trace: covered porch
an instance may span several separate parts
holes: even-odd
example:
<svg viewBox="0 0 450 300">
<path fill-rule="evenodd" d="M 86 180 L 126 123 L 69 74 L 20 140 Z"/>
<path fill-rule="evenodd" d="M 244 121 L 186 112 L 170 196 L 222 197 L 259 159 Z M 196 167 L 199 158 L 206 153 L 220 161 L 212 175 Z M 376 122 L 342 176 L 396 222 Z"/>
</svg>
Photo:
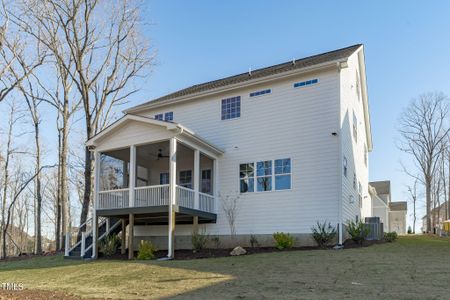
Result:
<svg viewBox="0 0 450 300">
<path fill-rule="evenodd" d="M 123 224 L 128 224 L 128 231 L 122 230 L 122 245 L 128 240 L 129 259 L 133 254 L 133 234 L 135 225 L 168 225 L 168 258 L 174 258 L 174 232 L 176 224 L 193 224 L 193 231 L 198 223 L 210 223 L 216 221 L 218 186 L 218 159 L 222 151 L 203 140 L 187 129 L 175 123 L 156 120 L 138 116 L 127 117 L 128 121 L 123 121 L 109 129 L 109 133 L 91 140 L 95 164 L 93 228 L 98 228 L 98 217 L 112 217 L 121 219 Z M 140 134 L 131 139 L 112 141 L 122 134 L 123 130 L 130 130 L 130 127 L 137 127 L 138 131 L 145 130 L 145 139 L 140 138 Z M 98 233 L 93 232 L 93 258 L 98 256 L 97 238 Z M 165 128 L 166 137 L 161 135 L 161 127 Z M 155 136 L 151 137 L 154 130 Z"/>
</svg>

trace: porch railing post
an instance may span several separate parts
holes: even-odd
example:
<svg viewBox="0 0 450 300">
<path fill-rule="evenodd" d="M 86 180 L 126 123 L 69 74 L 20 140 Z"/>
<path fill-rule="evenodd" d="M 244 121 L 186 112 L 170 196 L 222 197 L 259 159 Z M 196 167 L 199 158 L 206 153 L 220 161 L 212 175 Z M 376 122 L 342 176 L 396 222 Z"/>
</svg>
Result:
<svg viewBox="0 0 450 300">
<path fill-rule="evenodd" d="M 194 152 L 194 200 L 194 209 L 199 209 L 199 197 L 200 177 L 200 151 L 197 149 L 195 149 Z"/>
<path fill-rule="evenodd" d="M 134 207 L 135 193 L 135 188 L 136 168 L 136 146 L 131 144 L 130 149 L 130 160 L 129 187 L 129 207 Z"/>
<path fill-rule="evenodd" d="M 213 206 L 213 211 L 216 212 L 216 208 L 218 199 L 220 194 L 219 187 L 219 166 L 218 161 L 219 160 L 215 159 L 213 161 L 213 185 L 214 183 L 213 190 L 214 199 Z"/>
<path fill-rule="evenodd" d="M 79 255 L 83 258 L 85 254 L 85 247 L 86 243 L 85 245 L 86 239 L 86 232 L 82 232 L 81 235 L 81 255 Z"/>
<path fill-rule="evenodd" d="M 169 167 L 169 204 L 168 211 L 169 209 L 168 224 L 168 258 L 174 258 L 174 241 L 175 235 L 174 237 L 175 227 L 175 217 L 174 206 L 176 203 L 176 174 L 177 170 L 176 165 L 177 157 L 176 159 L 177 153 L 177 141 L 175 138 L 171 138 L 170 141 Z"/>
<path fill-rule="evenodd" d="M 69 256 L 70 249 L 71 245 L 70 247 L 71 234 L 70 232 L 66 232 L 65 241 L 65 256 Z"/>
</svg>

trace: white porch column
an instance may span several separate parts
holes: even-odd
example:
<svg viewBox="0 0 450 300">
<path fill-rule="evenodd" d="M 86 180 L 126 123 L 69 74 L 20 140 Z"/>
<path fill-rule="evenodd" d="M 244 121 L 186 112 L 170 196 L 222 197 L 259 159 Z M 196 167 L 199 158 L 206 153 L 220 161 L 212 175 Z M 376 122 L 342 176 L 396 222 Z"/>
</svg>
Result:
<svg viewBox="0 0 450 300">
<path fill-rule="evenodd" d="M 200 178 L 200 152 L 197 148 L 194 151 L 194 209 L 199 209 L 199 196 Z"/>
<path fill-rule="evenodd" d="M 131 144 L 130 149 L 130 162 L 129 183 L 129 207 L 134 207 L 135 193 L 135 185 L 136 179 L 135 181 L 136 175 L 136 146 Z"/>
<path fill-rule="evenodd" d="M 169 204 L 168 237 L 168 258 L 174 258 L 174 242 L 175 234 L 174 236 L 175 228 L 175 217 L 174 206 L 176 203 L 176 178 L 177 170 L 176 165 L 177 145 L 177 141 L 175 138 L 171 138 L 170 141 L 169 166 L 169 191 L 170 189 L 169 198 Z"/>
<path fill-rule="evenodd" d="M 101 165 L 100 156 L 101 158 L 100 152 L 96 151 L 94 153 L 94 202 L 92 216 L 92 258 L 97 258 L 98 254 L 97 240 L 98 238 L 98 228 L 97 215 L 96 211 L 98 207 L 99 195 L 100 185 L 99 187 L 100 169 Z"/>
<path fill-rule="evenodd" d="M 219 196 L 219 172 L 218 159 L 214 159 L 213 162 L 213 186 L 214 204 L 214 211 L 216 211 L 216 208 Z"/>
</svg>

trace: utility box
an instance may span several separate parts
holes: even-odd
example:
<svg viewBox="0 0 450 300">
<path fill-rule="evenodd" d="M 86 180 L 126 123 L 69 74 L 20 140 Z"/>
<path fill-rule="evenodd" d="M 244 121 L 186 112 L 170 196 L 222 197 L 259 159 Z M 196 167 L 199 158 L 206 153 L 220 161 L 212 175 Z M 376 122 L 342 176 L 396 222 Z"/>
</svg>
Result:
<svg viewBox="0 0 450 300">
<path fill-rule="evenodd" d="M 380 218 L 378 217 L 368 217 L 366 218 L 365 219 L 365 227 L 369 229 L 369 233 L 366 239 L 369 240 L 379 240 L 383 239 L 384 235 L 383 227 L 383 223 L 380 223 Z"/>
</svg>

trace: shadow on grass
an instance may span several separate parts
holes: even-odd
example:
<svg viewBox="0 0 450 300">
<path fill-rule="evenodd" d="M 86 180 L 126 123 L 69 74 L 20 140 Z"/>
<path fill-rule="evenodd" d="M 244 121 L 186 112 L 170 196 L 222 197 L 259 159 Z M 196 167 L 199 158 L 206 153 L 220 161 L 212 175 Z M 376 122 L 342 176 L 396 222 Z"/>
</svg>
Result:
<svg viewBox="0 0 450 300">
<path fill-rule="evenodd" d="M 83 264 L 87 263 L 87 261 L 71 259 L 64 259 L 63 255 L 56 255 L 54 256 L 42 256 L 38 257 L 26 258 L 18 260 L 6 260 L 0 261 L 0 272 L 20 270 L 33 269 L 42 269 L 49 268 L 70 266 Z"/>
</svg>

